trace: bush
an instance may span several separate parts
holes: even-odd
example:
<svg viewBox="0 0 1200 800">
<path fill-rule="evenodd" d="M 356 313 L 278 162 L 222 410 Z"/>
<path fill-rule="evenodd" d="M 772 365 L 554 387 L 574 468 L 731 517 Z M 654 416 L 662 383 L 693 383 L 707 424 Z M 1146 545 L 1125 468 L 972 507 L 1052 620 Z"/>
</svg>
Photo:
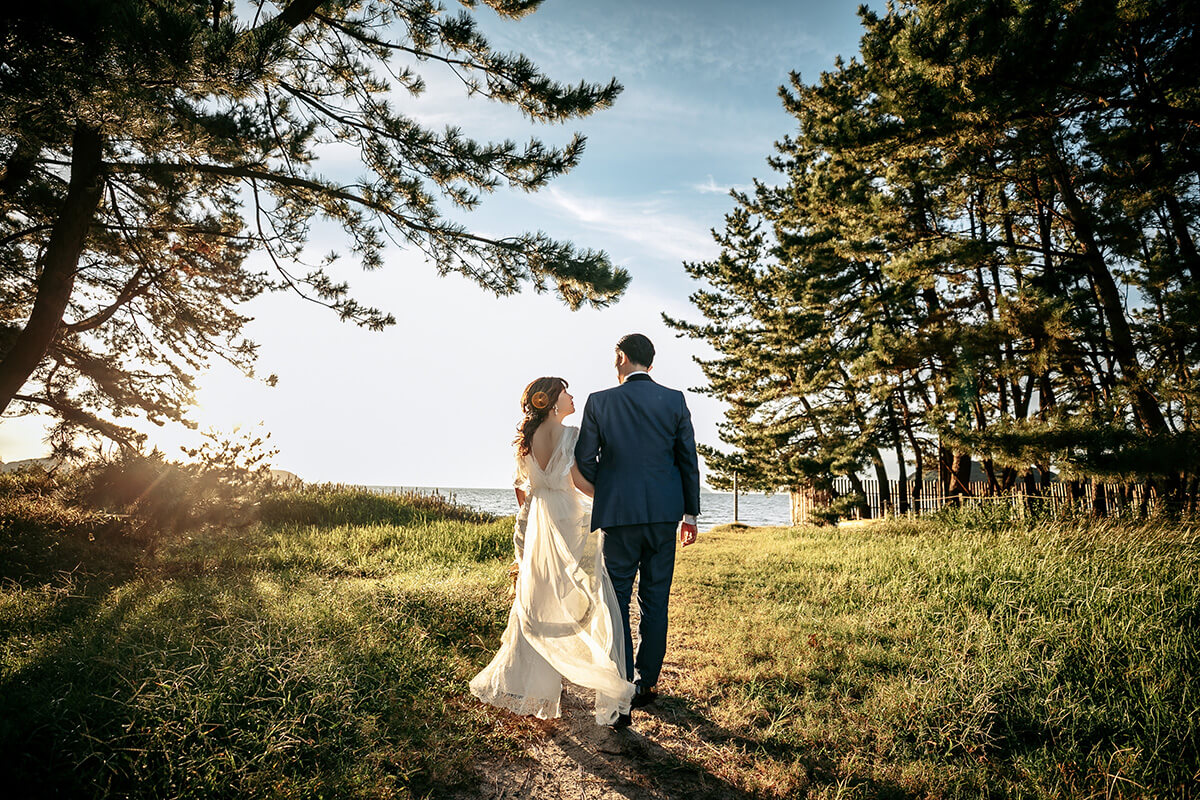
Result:
<svg viewBox="0 0 1200 800">
<path fill-rule="evenodd" d="M 251 477 L 241 478 L 201 465 L 167 461 L 161 453 L 156 451 L 150 454 L 138 454 L 90 462 L 73 472 L 65 487 L 74 505 L 126 516 L 133 532 L 153 536 L 197 529 L 214 524 L 229 527 L 243 527 L 253 522 L 262 485 Z"/>
<path fill-rule="evenodd" d="M 190 454 L 200 460 L 192 463 L 169 462 L 159 451 L 96 459 L 53 476 L 38 468 L 0 476 L 0 578 L 70 570 L 93 559 L 95 547 L 122 550 L 120 561 L 130 564 L 178 534 L 212 528 L 224 531 L 247 528 L 260 522 L 268 527 L 311 526 L 327 528 L 381 525 L 403 527 L 429 526 L 438 523 L 490 523 L 497 518 L 438 495 L 407 493 L 387 495 L 361 488 L 330 484 L 293 487 L 274 486 L 263 461 L 253 453 L 262 440 L 253 440 L 248 443 L 225 443 Z"/>
<path fill-rule="evenodd" d="M 840 519 L 850 519 L 855 511 L 865 507 L 865 497 L 858 493 L 842 495 L 834 499 L 829 505 L 816 507 L 811 510 L 807 521 L 811 524 L 820 526 L 836 524 Z"/>
<path fill-rule="evenodd" d="M 379 524 L 408 525 L 437 519 L 480 523 L 493 521 L 492 515 L 455 503 L 440 495 L 429 495 L 410 492 L 384 494 L 366 489 L 338 484 L 318 484 L 289 489 L 275 489 L 264 496 L 259 508 L 259 519 L 266 525 L 300 524 L 315 525 L 358 525 Z"/>
<path fill-rule="evenodd" d="M 80 507 L 67 503 L 59 479 L 36 467 L 26 470 L 0 474 L 0 578 L 16 578 L 31 571 L 41 573 L 56 569 L 69 569 L 79 562 L 82 549 L 98 539 L 107 538 L 122 528 L 122 519 L 104 512 Z"/>
</svg>

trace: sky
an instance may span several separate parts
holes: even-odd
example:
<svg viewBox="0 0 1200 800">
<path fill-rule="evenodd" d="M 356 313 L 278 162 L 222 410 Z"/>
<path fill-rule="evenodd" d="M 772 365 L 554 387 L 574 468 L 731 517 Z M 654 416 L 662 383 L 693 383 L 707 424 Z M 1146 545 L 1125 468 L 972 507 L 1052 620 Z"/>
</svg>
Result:
<svg viewBox="0 0 1200 800">
<path fill-rule="evenodd" d="M 330 311 L 287 294 L 266 295 L 250 303 L 248 336 L 260 344 L 259 374 L 279 376 L 274 388 L 218 365 L 202 376 L 193 417 L 203 429 L 268 431 L 277 453 L 272 464 L 310 481 L 425 487 L 503 487 L 509 485 L 521 390 L 543 374 L 565 377 L 581 411 L 587 394 L 616 384 L 612 348 L 624 333 L 644 332 L 657 347 L 653 376 L 660 383 L 685 391 L 699 442 L 717 446 L 722 403 L 693 390 L 705 382 L 695 358 L 710 356 L 702 343 L 676 337 L 660 316 L 698 320 L 688 298 L 698 287 L 681 265 L 718 254 L 710 232 L 732 208 L 729 189 L 748 187 L 754 178 L 774 182 L 765 160 L 794 125 L 779 103 L 778 90 L 793 69 L 811 83 L 840 56 L 856 55 L 860 33 L 856 2 L 807 0 L 705 1 L 547 0 L 536 13 L 517 21 L 500 19 L 486 7 L 474 12 L 493 47 L 526 54 L 549 76 L 564 83 L 620 81 L 625 89 L 611 108 L 561 125 L 532 125 L 514 109 L 477 97 L 468 99 L 457 79 L 438 64 L 419 65 L 429 88 L 421 98 L 395 97 L 397 107 L 435 130 L 451 123 L 478 140 L 537 138 L 564 145 L 576 131 L 588 137 L 580 166 L 535 194 L 499 189 L 471 213 L 446 213 L 479 233 L 504 236 L 537 229 L 580 246 L 604 250 L 633 276 L 624 298 L 608 309 L 571 311 L 552 293 L 495 297 L 458 275 L 442 277 L 417 254 L 390 247 L 382 270 L 364 273 L 347 254 L 335 272 L 360 300 L 394 314 L 398 324 L 376 333 L 342 322 Z M 45 456 L 43 420 L 27 417 L 0 421 L 0 461 Z M 154 442 L 173 458 L 194 435 L 180 427 L 144 426 Z M 350 250 L 338 231 L 317 228 L 310 244 L 312 254 Z M 330 151 L 316 166 L 328 176 L 354 175 L 355 166 L 344 151 Z"/>
</svg>

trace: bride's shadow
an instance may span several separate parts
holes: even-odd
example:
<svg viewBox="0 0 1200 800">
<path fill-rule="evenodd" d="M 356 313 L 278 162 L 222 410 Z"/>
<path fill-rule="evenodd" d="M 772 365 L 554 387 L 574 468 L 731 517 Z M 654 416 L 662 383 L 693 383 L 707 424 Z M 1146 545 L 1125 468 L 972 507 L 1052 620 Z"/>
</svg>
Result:
<svg viewBox="0 0 1200 800">
<path fill-rule="evenodd" d="M 590 692 L 569 684 L 563 696 L 562 718 L 530 725 L 537 732 L 525 757 L 515 762 L 506 757 L 483 766 L 483 780 L 471 792 L 454 795 L 460 799 L 565 797 L 640 800 L 745 800 L 804 795 L 813 790 L 852 786 L 857 796 L 894 800 L 917 798 L 912 788 L 860 776 L 847 780 L 828 753 L 764 741 L 749 730 L 730 729 L 713 721 L 702 704 L 684 697 L 662 696 L 649 707 L 634 711 L 632 728 L 617 730 L 594 724 Z M 724 775 L 746 775 L 747 783 L 733 783 Z M 765 781 L 756 792 L 755 780 Z"/>
<path fill-rule="evenodd" d="M 707 745 L 734 742 L 740 738 L 707 719 L 688 701 L 677 698 L 661 698 L 655 705 L 634 711 L 634 725 L 620 731 L 597 725 L 591 719 L 590 701 L 573 689 L 565 697 L 563 724 L 550 733 L 552 740 L 575 765 L 585 781 L 595 784 L 601 797 L 670 798 L 741 800 L 759 797 L 713 773 L 697 753 Z M 671 728 L 682 728 L 682 736 Z"/>
</svg>

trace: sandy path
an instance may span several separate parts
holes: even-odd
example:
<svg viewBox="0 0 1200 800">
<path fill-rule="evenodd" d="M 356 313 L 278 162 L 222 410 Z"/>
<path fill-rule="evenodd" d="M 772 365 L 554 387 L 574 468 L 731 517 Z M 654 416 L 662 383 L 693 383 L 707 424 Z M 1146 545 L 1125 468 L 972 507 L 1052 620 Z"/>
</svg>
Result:
<svg viewBox="0 0 1200 800">
<path fill-rule="evenodd" d="M 457 800 L 500 800 L 504 798 L 559 798 L 577 800 L 684 798 L 688 800 L 754 798 L 713 773 L 711 764 L 722 762 L 745 741 L 709 721 L 690 700 L 670 694 L 681 669 L 669 650 L 659 683 L 660 697 L 651 707 L 633 710 L 633 726 L 619 731 L 595 723 L 592 711 L 592 691 L 565 683 L 561 719 L 543 721 L 496 711 L 497 723 L 511 730 L 525 752 L 513 757 L 498 757 L 476 765 L 480 783 L 473 790 L 456 795 Z M 631 608 L 635 632 L 637 623 L 636 599 Z"/>
</svg>

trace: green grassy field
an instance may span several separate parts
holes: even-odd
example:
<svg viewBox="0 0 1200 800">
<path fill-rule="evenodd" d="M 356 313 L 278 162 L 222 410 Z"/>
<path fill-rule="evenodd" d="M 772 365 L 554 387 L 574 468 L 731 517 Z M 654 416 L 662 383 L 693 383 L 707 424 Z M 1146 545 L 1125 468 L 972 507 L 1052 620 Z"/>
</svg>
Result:
<svg viewBox="0 0 1200 800">
<path fill-rule="evenodd" d="M 696 766 L 753 795 L 768 797 L 1181 797 L 1191 792 L 1200 768 L 1200 707 L 1194 686 L 1200 667 L 1200 537 L 1185 526 L 1058 525 L 1045 529 L 951 520 L 885 523 L 872 528 L 722 529 L 681 553 L 675 585 L 670 658 L 678 665 L 664 707 L 686 708 L 710 733 L 687 756 Z M 480 708 L 466 692 L 466 680 L 490 658 L 503 628 L 511 520 L 482 520 L 331 494 L 283 503 L 264 524 L 236 533 L 213 531 L 142 548 L 78 537 L 59 541 L 52 557 L 5 565 L 0 592 L 0 782 L 38 788 L 33 796 L 130 797 L 434 797 L 472 785 L 471 763 L 499 752 L 514 752 L 537 730 Z M 31 552 L 28 540 L 8 554 Z"/>
<path fill-rule="evenodd" d="M 277 522 L 234 534 L 217 530 L 160 544 L 151 554 L 110 542 L 106 553 L 91 552 L 85 539 L 59 543 L 56 570 L 6 580 L 0 589 L 0 774 L 4 785 L 35 788 L 34 796 L 127 797 L 410 797 L 461 785 L 474 754 L 501 747 L 484 712 L 463 696 L 464 682 L 487 659 L 507 616 L 502 585 L 511 543 L 511 521 L 477 522 L 444 518 L 434 511 L 337 492 L 296 498 L 322 525 Z M 388 524 L 337 524 L 371 515 L 392 519 Z"/>
<path fill-rule="evenodd" d="M 712 758 L 725 777 L 776 796 L 928 797 L 1187 797 L 1195 794 L 1200 766 L 1200 539 L 1194 529 L 1157 525 L 1056 524 L 1048 527 L 978 524 L 960 520 L 885 523 L 865 528 L 717 530 L 683 561 L 674 601 L 676 646 L 686 670 L 679 692 L 699 704 L 714 723 L 737 733 L 742 745 Z"/>
</svg>

